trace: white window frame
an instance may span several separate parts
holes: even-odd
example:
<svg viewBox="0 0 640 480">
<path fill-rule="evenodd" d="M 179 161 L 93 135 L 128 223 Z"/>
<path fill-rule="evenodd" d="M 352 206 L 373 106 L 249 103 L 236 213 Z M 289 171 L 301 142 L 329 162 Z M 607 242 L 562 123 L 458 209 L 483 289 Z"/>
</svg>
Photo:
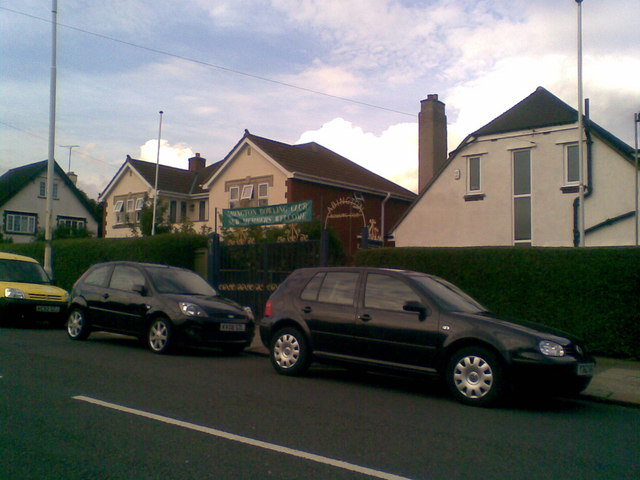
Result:
<svg viewBox="0 0 640 480">
<path fill-rule="evenodd" d="M 123 210 L 124 205 L 124 201 L 122 200 L 117 200 L 114 205 L 113 211 L 116 213 L 121 213 Z"/>
<path fill-rule="evenodd" d="M 571 186 L 580 185 L 580 167 L 578 147 L 577 141 L 576 143 L 566 144 L 564 147 L 564 163 L 563 167 L 564 177 L 564 185 Z M 570 160 L 569 151 L 570 148 L 575 148 L 576 157 L 575 161 L 579 162 L 578 163 L 577 167 L 578 175 L 577 179 L 569 179 Z"/>
<path fill-rule="evenodd" d="M 135 200 L 135 211 L 140 211 L 143 209 L 144 203 L 144 197 L 140 197 Z"/>
<path fill-rule="evenodd" d="M 8 234 L 21 234 L 34 235 L 36 232 L 36 220 L 37 216 L 33 214 L 25 214 L 16 212 L 14 213 L 6 213 L 6 217 L 5 232 Z"/>
<path fill-rule="evenodd" d="M 532 172 L 533 168 L 533 158 L 531 149 L 513 150 L 512 153 L 512 181 L 513 203 L 513 237 L 515 245 L 532 245 L 533 229 L 533 216 L 532 212 L 533 208 L 532 196 L 533 184 Z M 529 238 L 516 239 L 516 203 L 518 199 L 525 199 L 529 198 Z M 524 192 L 516 193 L 515 188 L 516 179 L 515 178 L 516 171 L 515 173 L 516 154 L 528 152 L 528 161 L 529 171 L 528 175 L 529 183 L 529 187 L 528 192 Z"/>
<path fill-rule="evenodd" d="M 134 199 L 128 199 L 127 202 L 126 212 L 130 212 L 134 211 L 135 203 Z"/>
<path fill-rule="evenodd" d="M 241 200 L 251 200 L 253 197 L 253 191 L 254 185 L 252 184 L 246 184 L 248 185 L 243 185 L 242 189 Z"/>
<path fill-rule="evenodd" d="M 467 181 L 466 183 L 467 193 L 472 194 L 482 193 L 482 161 L 481 156 L 477 155 L 467 157 Z M 477 160 L 477 180 L 478 188 L 472 188 L 472 161 Z"/>
<path fill-rule="evenodd" d="M 40 181 L 39 188 L 39 197 L 43 197 L 42 198 L 46 197 L 46 182 L 44 181 Z"/>
</svg>

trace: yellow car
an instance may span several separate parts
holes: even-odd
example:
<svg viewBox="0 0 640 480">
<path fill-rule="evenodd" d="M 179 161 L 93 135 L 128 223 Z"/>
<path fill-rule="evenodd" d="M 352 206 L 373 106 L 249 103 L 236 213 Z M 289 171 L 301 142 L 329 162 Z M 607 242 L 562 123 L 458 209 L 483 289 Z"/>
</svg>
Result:
<svg viewBox="0 0 640 480">
<path fill-rule="evenodd" d="M 6 324 L 13 323 L 18 325 L 33 324 L 40 319 L 53 324 L 62 325 L 65 320 L 68 294 L 65 290 L 52 285 L 50 278 L 40 264 L 33 258 L 0 251 L 0 324 Z"/>
</svg>

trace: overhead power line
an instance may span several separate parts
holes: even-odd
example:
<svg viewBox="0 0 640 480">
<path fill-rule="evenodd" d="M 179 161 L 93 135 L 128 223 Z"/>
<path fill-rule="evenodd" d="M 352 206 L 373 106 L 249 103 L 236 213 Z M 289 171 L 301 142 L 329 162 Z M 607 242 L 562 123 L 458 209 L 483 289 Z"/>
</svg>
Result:
<svg viewBox="0 0 640 480">
<path fill-rule="evenodd" d="M 408 116 L 415 117 L 415 114 L 401 111 L 361 101 L 316 90 L 258 75 L 192 58 L 187 57 L 162 50 L 137 44 L 69 25 L 58 23 L 58 26 L 107 40 L 158 54 L 167 56 L 216 69 L 229 73 L 239 75 L 258 80 L 313 94 L 327 97 L 363 106 L 377 109 Z M 50 20 L 23 12 L 1 6 L 0 9 L 48 23 L 52 23 Z"/>
</svg>

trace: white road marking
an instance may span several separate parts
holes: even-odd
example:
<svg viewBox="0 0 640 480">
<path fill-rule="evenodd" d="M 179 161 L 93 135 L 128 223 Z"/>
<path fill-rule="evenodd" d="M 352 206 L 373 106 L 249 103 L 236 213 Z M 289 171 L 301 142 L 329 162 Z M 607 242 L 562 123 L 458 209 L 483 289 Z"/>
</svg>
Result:
<svg viewBox="0 0 640 480">
<path fill-rule="evenodd" d="M 386 480 L 411 480 L 409 478 L 392 474 L 334 459 L 254 439 L 191 423 L 111 403 L 85 396 L 74 396 L 73 399 L 150 419 L 204 433 L 221 438 L 289 455 L 327 465 Z"/>
</svg>

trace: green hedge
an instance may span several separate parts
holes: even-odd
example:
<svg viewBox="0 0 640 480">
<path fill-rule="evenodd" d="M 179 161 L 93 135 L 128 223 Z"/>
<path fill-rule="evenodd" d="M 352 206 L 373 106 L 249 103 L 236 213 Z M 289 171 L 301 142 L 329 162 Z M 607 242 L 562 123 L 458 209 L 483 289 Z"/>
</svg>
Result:
<svg viewBox="0 0 640 480">
<path fill-rule="evenodd" d="M 493 311 L 503 316 L 526 319 L 560 328 L 581 336 L 595 353 L 611 357 L 640 358 L 640 248 L 634 247 L 577 249 L 508 247 L 500 248 L 391 248 L 364 250 L 358 252 L 356 259 L 358 265 L 378 266 L 409 269 L 434 274 L 455 283 Z"/>
<path fill-rule="evenodd" d="M 114 260 L 132 260 L 145 262 L 166 264 L 194 269 L 196 250 L 207 247 L 207 238 L 201 235 L 191 234 L 166 234 L 152 237 L 113 239 L 78 239 L 56 240 L 52 241 L 52 259 L 55 282 L 60 287 L 70 290 L 73 284 L 82 273 L 90 266 L 96 263 Z M 0 245 L 0 250 L 30 256 L 42 262 L 44 261 L 45 242 L 35 242 L 26 244 L 5 243 Z"/>
</svg>

